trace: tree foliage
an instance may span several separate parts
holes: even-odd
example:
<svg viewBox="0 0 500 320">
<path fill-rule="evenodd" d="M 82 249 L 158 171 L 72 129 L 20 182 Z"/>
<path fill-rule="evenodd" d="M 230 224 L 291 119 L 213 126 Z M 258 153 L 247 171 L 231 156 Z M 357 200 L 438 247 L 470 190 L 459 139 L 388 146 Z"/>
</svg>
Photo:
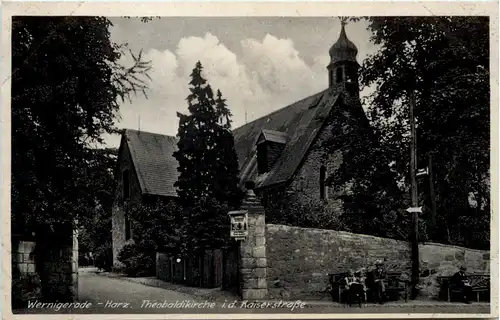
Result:
<svg viewBox="0 0 500 320">
<path fill-rule="evenodd" d="M 98 261 L 103 268 L 111 266 L 112 261 L 112 257 L 110 253 L 112 238 L 111 234 L 112 222 L 111 223 L 114 182 L 113 171 L 116 164 L 117 150 L 113 148 L 107 149 L 92 149 L 93 158 L 88 163 L 85 169 L 88 181 L 88 192 L 87 197 L 93 197 L 95 205 L 88 210 L 94 212 L 89 212 L 89 219 L 83 219 L 80 224 L 78 236 L 79 244 L 79 254 L 83 255 L 90 252 L 94 254 L 96 262 Z M 91 198 L 88 203 L 92 203 Z"/>
<path fill-rule="evenodd" d="M 202 64 L 198 62 L 191 75 L 190 88 L 191 94 L 187 97 L 189 114 L 187 115 L 179 114 L 180 121 L 178 134 L 179 140 L 178 144 L 179 150 L 173 154 L 178 159 L 180 176 L 175 185 L 181 200 L 189 204 L 201 199 L 213 197 L 223 203 L 229 202 L 233 203 L 238 202 L 237 198 L 242 196 L 238 188 L 238 161 L 234 145 L 234 140 L 231 130 L 231 111 L 227 108 L 226 101 L 218 89 L 216 99 L 211 88 L 202 75 Z"/>
<path fill-rule="evenodd" d="M 431 155 L 437 210 L 435 219 L 430 216 L 430 202 L 429 181 L 419 178 L 419 200 L 426 210 L 422 218 L 430 227 L 428 236 L 433 240 L 469 246 L 487 248 L 489 236 L 489 125 L 489 22 L 487 17 L 372 17 L 368 20 L 373 42 L 381 48 L 364 62 L 361 74 L 361 83 L 365 86 L 375 86 L 375 91 L 369 99 L 368 115 L 380 139 L 385 161 L 397 175 L 402 191 L 409 192 L 409 145 L 408 92 L 413 91 L 416 97 L 417 153 L 419 168 L 425 168 Z M 472 192 L 478 203 L 473 209 L 467 199 Z"/>
<path fill-rule="evenodd" d="M 97 153 L 92 148 L 102 142 L 103 133 L 113 134 L 117 132 L 115 125 L 120 99 L 125 99 L 138 92 L 146 92 L 146 81 L 142 77 L 146 75 L 151 65 L 139 55 L 134 57 L 134 65 L 126 67 L 121 65 L 119 60 L 127 48 L 111 43 L 109 29 L 111 23 L 104 17 L 13 17 L 12 34 L 12 223 L 16 233 L 37 226 L 48 226 L 53 229 L 55 225 L 71 223 L 76 219 L 80 222 L 93 215 L 97 199 L 102 198 L 103 189 L 96 185 L 100 180 L 92 179 L 88 171 Z"/>
<path fill-rule="evenodd" d="M 224 223 L 229 207 L 237 207 L 241 201 L 243 195 L 238 186 L 238 162 L 234 145 L 234 140 L 231 130 L 231 114 L 221 93 L 218 89 L 216 98 L 210 86 L 202 76 L 203 66 L 198 61 L 191 75 L 190 88 L 191 93 L 187 98 L 189 115 L 179 114 L 178 149 L 174 154 L 179 164 L 178 170 L 180 174 L 176 186 L 180 201 L 184 208 L 182 229 L 185 237 L 191 238 L 182 249 L 187 252 L 220 245 L 225 241 L 225 233 L 217 233 L 228 223 Z"/>
<path fill-rule="evenodd" d="M 176 253 L 179 246 L 182 242 L 181 235 L 182 237 L 183 215 L 182 208 L 174 201 L 162 202 L 164 201 L 158 201 L 153 204 L 138 204 L 133 206 L 128 214 L 131 219 L 133 232 L 132 236 L 135 243 L 146 251 L 154 254 L 155 252 Z"/>
</svg>

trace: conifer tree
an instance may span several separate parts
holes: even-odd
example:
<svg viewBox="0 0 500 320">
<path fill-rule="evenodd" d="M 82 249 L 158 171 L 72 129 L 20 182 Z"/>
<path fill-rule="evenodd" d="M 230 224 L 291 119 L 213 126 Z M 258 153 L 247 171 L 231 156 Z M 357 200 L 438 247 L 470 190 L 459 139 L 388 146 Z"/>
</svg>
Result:
<svg viewBox="0 0 500 320">
<path fill-rule="evenodd" d="M 229 209 L 228 204 L 232 207 L 238 206 L 242 193 L 238 188 L 238 164 L 231 127 L 230 112 L 219 90 L 216 99 L 210 86 L 202 76 L 202 65 L 198 61 L 191 75 L 190 88 L 191 92 L 187 98 L 189 114 L 179 114 L 178 149 L 174 154 L 179 163 L 179 178 L 175 185 L 181 202 L 184 208 L 183 220 L 180 232 L 182 245 L 179 249 L 184 253 L 194 254 L 208 248 L 218 248 L 224 245 L 227 235 L 227 213 Z"/>
<path fill-rule="evenodd" d="M 219 89 L 217 92 L 217 98 L 215 102 L 216 106 L 216 113 L 219 125 L 217 139 L 217 149 L 219 152 L 217 156 L 217 163 L 218 165 L 216 183 L 217 181 L 216 196 L 220 201 L 227 202 L 230 207 L 238 207 L 242 199 L 243 195 L 238 186 L 239 180 L 238 176 L 239 172 L 238 160 L 235 147 L 233 135 L 231 129 L 231 118 L 232 114 L 226 104 L 226 99 L 222 98 L 222 94 Z"/>
<path fill-rule="evenodd" d="M 201 74 L 203 67 L 198 61 L 191 75 L 190 88 L 191 94 L 187 97 L 188 105 L 189 115 L 178 114 L 180 120 L 178 134 L 179 139 L 178 146 L 178 151 L 173 154 L 178 161 L 179 165 L 178 170 L 180 173 L 179 179 L 175 184 L 181 201 L 188 204 L 201 199 L 213 196 L 214 166 L 216 162 L 215 139 L 214 135 L 217 131 L 217 121 L 214 106 L 213 91 Z"/>
</svg>

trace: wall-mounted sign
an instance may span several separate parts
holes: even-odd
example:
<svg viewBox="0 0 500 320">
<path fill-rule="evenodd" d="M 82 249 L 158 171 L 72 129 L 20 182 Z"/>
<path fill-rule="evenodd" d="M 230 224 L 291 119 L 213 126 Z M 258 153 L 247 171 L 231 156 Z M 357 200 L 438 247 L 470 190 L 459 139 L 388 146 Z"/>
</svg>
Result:
<svg viewBox="0 0 500 320">
<path fill-rule="evenodd" d="M 236 240 L 245 240 L 248 235 L 248 211 L 244 210 L 238 211 L 232 211 L 227 214 L 230 216 L 230 236 Z"/>
</svg>

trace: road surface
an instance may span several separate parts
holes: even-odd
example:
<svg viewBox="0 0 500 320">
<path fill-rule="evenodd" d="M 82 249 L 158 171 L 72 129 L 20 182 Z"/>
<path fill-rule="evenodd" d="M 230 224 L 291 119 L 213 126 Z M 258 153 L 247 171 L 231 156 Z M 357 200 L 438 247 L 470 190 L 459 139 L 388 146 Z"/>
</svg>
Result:
<svg viewBox="0 0 500 320">
<path fill-rule="evenodd" d="M 326 301 L 320 306 L 309 306 L 305 303 L 298 302 L 293 306 L 287 305 L 278 307 L 267 305 L 246 303 L 246 308 L 242 308 L 242 302 L 235 303 L 232 308 L 222 307 L 221 303 L 212 303 L 203 301 L 198 298 L 182 293 L 143 285 L 118 278 L 112 278 L 86 271 L 81 271 L 79 277 L 79 306 L 61 308 L 57 311 L 47 306 L 40 308 L 23 309 L 20 313 L 93 314 L 181 314 L 190 313 L 194 314 L 207 313 L 285 313 L 291 314 L 304 313 L 424 313 L 489 313 L 489 307 L 484 305 L 464 305 L 458 304 L 438 306 L 424 306 L 405 304 L 394 306 L 380 306 L 376 305 L 352 308 L 330 304 Z"/>
</svg>

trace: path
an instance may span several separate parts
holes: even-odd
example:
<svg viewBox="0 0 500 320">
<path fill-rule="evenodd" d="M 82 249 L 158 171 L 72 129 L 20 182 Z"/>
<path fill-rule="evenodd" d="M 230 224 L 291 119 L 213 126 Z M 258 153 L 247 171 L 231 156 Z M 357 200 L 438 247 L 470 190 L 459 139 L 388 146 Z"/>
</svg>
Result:
<svg viewBox="0 0 500 320">
<path fill-rule="evenodd" d="M 221 303 L 206 302 L 187 294 L 165 289 L 148 286 L 118 278 L 113 278 L 97 274 L 88 270 L 82 269 L 79 274 L 79 303 L 86 304 L 87 308 L 73 308 L 61 309 L 57 312 L 46 309 L 35 309 L 23 310 L 22 313 L 34 313 L 113 314 L 190 313 L 194 314 L 205 313 L 334 313 L 462 313 L 489 313 L 489 306 L 485 304 L 477 305 L 453 304 L 444 303 L 440 305 L 427 305 L 417 302 L 396 304 L 380 306 L 372 305 L 351 308 L 339 305 L 335 305 L 326 301 L 314 305 L 306 303 L 304 309 L 297 305 L 292 312 L 287 308 L 256 308 L 246 309 L 241 307 L 241 302 L 237 303 L 235 308 L 223 308 Z M 200 303 L 193 307 L 195 301 Z"/>
</svg>

